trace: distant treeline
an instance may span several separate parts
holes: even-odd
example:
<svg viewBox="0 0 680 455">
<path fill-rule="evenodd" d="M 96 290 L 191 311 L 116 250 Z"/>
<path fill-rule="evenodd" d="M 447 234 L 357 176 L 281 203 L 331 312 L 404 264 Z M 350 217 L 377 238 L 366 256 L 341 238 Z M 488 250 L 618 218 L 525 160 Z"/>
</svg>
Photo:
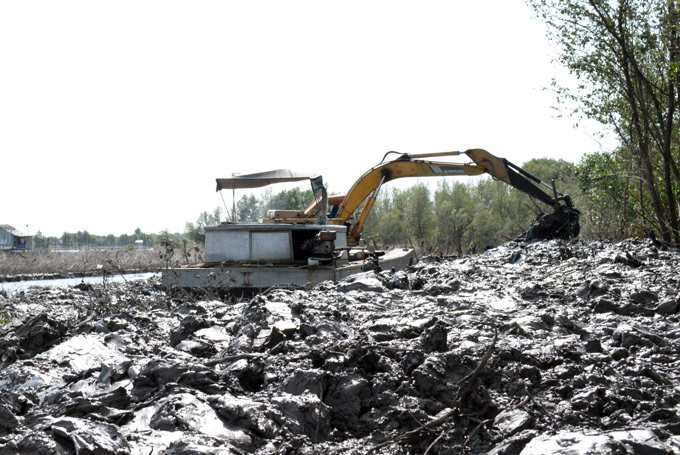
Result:
<svg viewBox="0 0 680 455">
<path fill-rule="evenodd" d="M 73 233 L 64 232 L 61 237 L 49 236 L 44 236 L 39 230 L 33 237 L 33 248 L 41 249 L 56 246 L 71 248 L 79 248 L 91 246 L 96 247 L 128 247 L 128 245 L 135 245 L 135 241 L 142 240 L 145 247 L 152 247 L 163 234 L 145 234 L 138 227 L 133 234 L 124 234 L 117 236 L 112 234 L 104 235 L 99 235 L 91 234 L 86 230 Z"/>
</svg>

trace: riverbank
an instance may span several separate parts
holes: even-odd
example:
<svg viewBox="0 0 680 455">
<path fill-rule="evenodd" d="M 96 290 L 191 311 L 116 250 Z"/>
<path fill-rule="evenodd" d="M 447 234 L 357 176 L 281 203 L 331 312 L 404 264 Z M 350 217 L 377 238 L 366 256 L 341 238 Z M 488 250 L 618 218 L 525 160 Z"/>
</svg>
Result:
<svg viewBox="0 0 680 455">
<path fill-rule="evenodd" d="M 121 274 L 158 272 L 165 267 L 203 261 L 199 251 L 194 249 L 185 253 L 171 250 L 164 250 L 158 249 L 148 250 L 126 249 L 114 251 L 94 249 L 86 249 L 81 251 L 69 252 L 51 252 L 35 250 L 12 254 L 0 254 L 0 282 L 15 282 L 20 281 L 117 275 Z"/>
</svg>

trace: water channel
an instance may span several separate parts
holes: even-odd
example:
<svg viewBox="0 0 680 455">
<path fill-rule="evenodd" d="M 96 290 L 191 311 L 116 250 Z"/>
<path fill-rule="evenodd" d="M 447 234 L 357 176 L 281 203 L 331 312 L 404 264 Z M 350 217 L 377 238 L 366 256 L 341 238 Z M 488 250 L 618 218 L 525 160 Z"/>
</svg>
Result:
<svg viewBox="0 0 680 455">
<path fill-rule="evenodd" d="M 103 284 L 105 278 L 101 276 L 85 277 L 37 280 L 31 280 L 15 282 L 0 282 L 0 291 L 15 292 L 25 290 L 34 287 L 67 287 L 77 285 L 81 283 L 96 284 Z M 120 282 L 138 280 L 145 280 L 159 274 L 150 272 L 148 273 L 142 273 L 122 274 L 107 276 L 106 279 L 107 282 Z"/>
</svg>

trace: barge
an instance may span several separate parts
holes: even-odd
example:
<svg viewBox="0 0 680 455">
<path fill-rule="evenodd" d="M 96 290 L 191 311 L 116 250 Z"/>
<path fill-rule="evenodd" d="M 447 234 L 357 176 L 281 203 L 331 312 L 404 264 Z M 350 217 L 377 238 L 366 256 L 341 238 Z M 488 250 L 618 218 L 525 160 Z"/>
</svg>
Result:
<svg viewBox="0 0 680 455">
<path fill-rule="evenodd" d="M 162 272 L 162 281 L 165 286 L 185 288 L 247 290 L 255 291 L 269 288 L 276 285 L 293 285 L 298 286 L 326 281 L 338 281 L 361 271 L 401 269 L 415 262 L 415 252 L 409 248 L 398 248 L 385 253 L 347 246 L 347 226 L 314 224 L 250 223 L 239 224 L 223 223 L 218 226 L 206 227 L 205 263 L 167 269 Z"/>
</svg>

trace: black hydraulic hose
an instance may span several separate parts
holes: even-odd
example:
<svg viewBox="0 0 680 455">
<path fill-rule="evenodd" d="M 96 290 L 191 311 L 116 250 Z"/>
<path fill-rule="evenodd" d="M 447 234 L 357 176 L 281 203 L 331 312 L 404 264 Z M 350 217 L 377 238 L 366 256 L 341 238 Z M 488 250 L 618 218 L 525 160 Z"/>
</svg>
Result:
<svg viewBox="0 0 680 455">
<path fill-rule="evenodd" d="M 508 166 L 507 171 L 508 178 L 510 184 L 517 189 L 537 199 L 546 204 L 551 205 L 554 203 L 553 198 L 548 195 L 528 179 Z"/>
<path fill-rule="evenodd" d="M 526 177 L 552 190 L 552 187 L 545 182 L 540 179 L 522 168 L 506 160 L 505 161 L 506 165 L 520 173 Z M 557 192 L 562 196 L 564 194 Z"/>
<path fill-rule="evenodd" d="M 515 165 L 507 160 L 505 160 L 506 165 L 521 173 L 522 174 L 538 183 L 543 183 L 540 179 L 532 174 L 516 165 Z"/>
<path fill-rule="evenodd" d="M 391 154 L 396 154 L 401 155 L 400 159 L 408 155 L 407 154 L 394 151 L 388 151 L 383 157 L 383 158 L 380 163 L 382 163 L 384 162 L 386 157 Z"/>
</svg>

